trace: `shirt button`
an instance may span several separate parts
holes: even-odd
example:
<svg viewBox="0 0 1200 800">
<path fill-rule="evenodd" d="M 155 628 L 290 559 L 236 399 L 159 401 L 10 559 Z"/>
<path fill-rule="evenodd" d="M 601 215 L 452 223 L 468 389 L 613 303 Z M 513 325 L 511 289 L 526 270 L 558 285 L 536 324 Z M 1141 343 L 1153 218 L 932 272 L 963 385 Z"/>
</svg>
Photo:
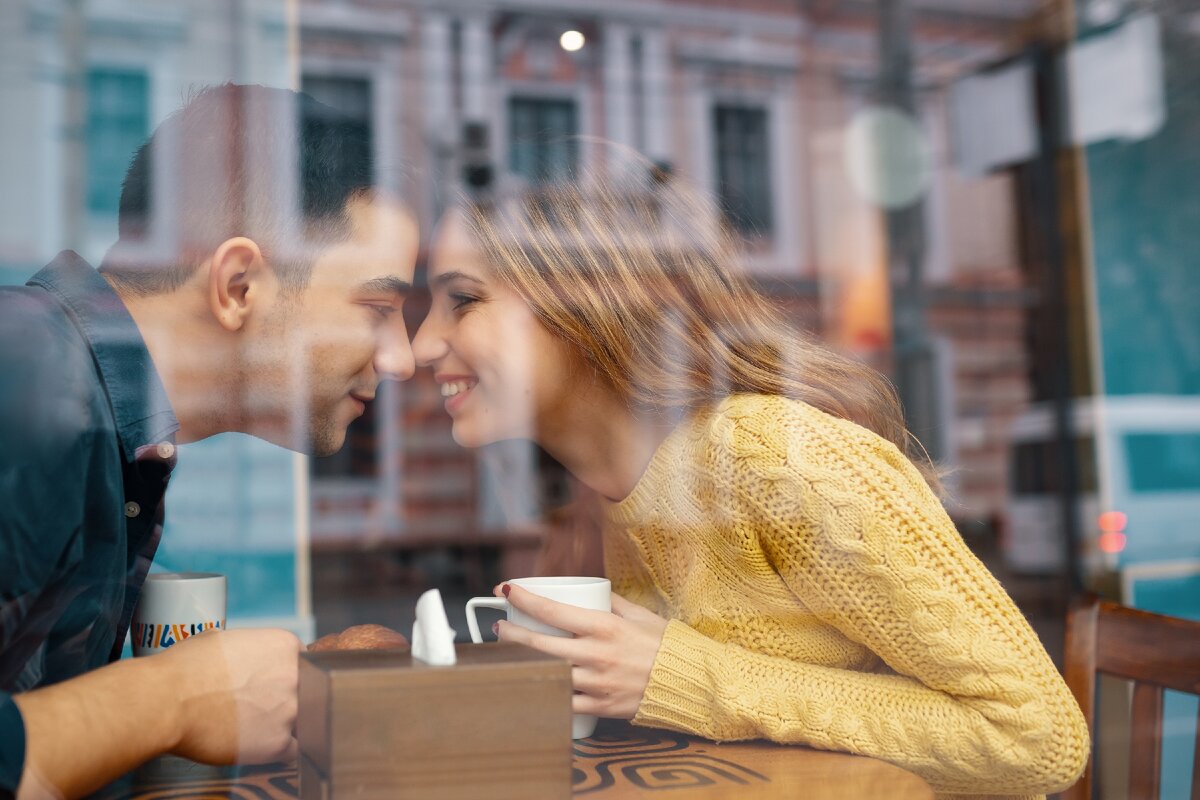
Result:
<svg viewBox="0 0 1200 800">
<path fill-rule="evenodd" d="M 124 511 L 127 518 L 133 518 L 138 516 L 141 511 L 140 505 L 134 501 L 130 501 L 125 504 Z"/>
<path fill-rule="evenodd" d="M 164 460 L 170 459 L 175 454 L 175 446 L 169 442 L 163 442 L 158 444 L 156 450 L 159 457 Z"/>
</svg>

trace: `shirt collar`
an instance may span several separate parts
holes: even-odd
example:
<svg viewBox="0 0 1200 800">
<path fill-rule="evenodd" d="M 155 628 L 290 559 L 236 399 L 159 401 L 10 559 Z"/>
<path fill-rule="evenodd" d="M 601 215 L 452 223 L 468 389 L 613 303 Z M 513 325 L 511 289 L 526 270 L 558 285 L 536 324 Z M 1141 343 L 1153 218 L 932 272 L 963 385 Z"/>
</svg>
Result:
<svg viewBox="0 0 1200 800">
<path fill-rule="evenodd" d="M 122 301 L 104 278 L 82 258 L 72 251 L 63 251 L 48 265 L 30 279 L 28 285 L 41 287 L 52 293 L 65 308 L 91 349 L 112 407 L 123 454 L 128 461 L 134 460 L 140 448 L 166 441 L 174 442 L 174 435 L 180 427 L 140 332 Z"/>
</svg>

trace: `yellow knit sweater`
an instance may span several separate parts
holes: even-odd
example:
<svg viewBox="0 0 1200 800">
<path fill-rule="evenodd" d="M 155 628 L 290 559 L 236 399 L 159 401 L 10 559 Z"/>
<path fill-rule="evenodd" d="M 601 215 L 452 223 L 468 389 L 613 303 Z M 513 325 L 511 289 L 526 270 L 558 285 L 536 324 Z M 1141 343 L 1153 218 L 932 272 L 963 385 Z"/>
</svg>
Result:
<svg viewBox="0 0 1200 800">
<path fill-rule="evenodd" d="M 659 448 L 631 495 L 606 509 L 605 562 L 615 592 L 670 619 L 634 723 L 677 730 L 717 740 L 761 738 L 871 756 L 893 762 L 923 777 L 941 795 L 1034 795 L 1061 790 L 1075 782 L 1089 755 L 1089 736 L 1079 708 L 1033 631 L 1000 585 L 964 544 L 943 508 L 917 471 L 895 446 L 868 430 L 795 401 L 770 396 L 737 395 L 681 424 Z"/>
</svg>

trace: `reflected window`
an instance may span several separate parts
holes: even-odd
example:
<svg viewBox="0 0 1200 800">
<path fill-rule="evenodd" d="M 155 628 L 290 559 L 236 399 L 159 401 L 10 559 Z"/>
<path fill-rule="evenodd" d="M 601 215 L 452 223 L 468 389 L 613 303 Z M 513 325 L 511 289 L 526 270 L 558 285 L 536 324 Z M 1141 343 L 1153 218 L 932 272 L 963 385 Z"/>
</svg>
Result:
<svg viewBox="0 0 1200 800">
<path fill-rule="evenodd" d="M 302 141 L 318 141 L 337 133 L 339 141 L 351 142 L 360 149 L 356 152 L 346 149 L 324 156 L 340 158 L 340 163 L 315 163 L 307 157 L 302 157 L 301 172 L 304 209 L 307 214 L 318 214 L 327 210 L 315 207 L 317 195 L 310 190 L 318 182 L 358 180 L 358 166 L 370 158 L 373 141 L 373 109 L 371 85 L 367 79 L 351 77 L 326 77 L 304 76 L 301 89 L 327 108 L 304 106 L 300 122 Z M 308 148 L 303 148 L 303 154 L 308 155 Z"/>
<path fill-rule="evenodd" d="M 122 180 L 134 154 L 149 134 L 149 82 L 145 71 L 131 69 L 95 68 L 87 73 L 87 207 L 92 214 L 116 216 L 118 210 Z"/>
<path fill-rule="evenodd" d="M 773 224 L 769 175 L 770 168 L 767 112 L 761 108 L 725 105 L 717 105 L 714 109 L 714 133 L 717 187 L 721 207 L 731 227 L 748 237 L 765 237 L 771 235 Z"/>
<path fill-rule="evenodd" d="M 306 75 L 302 81 L 302 90 L 324 106 L 303 106 L 300 129 L 302 139 L 301 192 L 306 214 L 319 214 L 327 210 L 316 207 L 318 194 L 311 191 L 318 181 L 358 181 L 361 165 L 369 160 L 374 138 L 374 114 L 371 83 L 368 79 L 353 77 L 330 77 Z M 370 403 L 365 414 L 352 422 L 348 430 L 345 447 L 329 457 L 312 459 L 313 475 L 324 477 L 372 478 L 379 472 L 379 425 L 374 403 Z M 333 135 L 359 150 L 324 151 L 323 156 L 341 159 L 338 163 L 315 163 L 307 157 L 311 149 L 305 145 Z"/>
<path fill-rule="evenodd" d="M 1010 487 L 1014 497 L 1056 494 L 1061 490 L 1062 481 L 1059 469 L 1060 455 L 1057 443 L 1051 440 L 1020 443 L 1013 446 L 1010 479 Z M 1076 438 L 1076 449 L 1077 491 L 1086 494 L 1097 492 L 1097 478 L 1094 440 L 1090 437 Z"/>
<path fill-rule="evenodd" d="M 574 178 L 577 169 L 578 149 L 577 143 L 578 127 L 576 103 L 572 100 L 518 97 L 512 97 L 509 103 L 509 167 L 512 172 L 523 177 L 531 184 L 554 183 Z"/>
</svg>

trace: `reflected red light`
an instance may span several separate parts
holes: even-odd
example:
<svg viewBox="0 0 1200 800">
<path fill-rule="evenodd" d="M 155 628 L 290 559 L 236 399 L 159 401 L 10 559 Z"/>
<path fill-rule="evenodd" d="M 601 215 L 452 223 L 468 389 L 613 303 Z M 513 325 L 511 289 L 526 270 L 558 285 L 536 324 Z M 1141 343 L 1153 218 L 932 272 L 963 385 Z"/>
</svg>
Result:
<svg viewBox="0 0 1200 800">
<path fill-rule="evenodd" d="M 1124 531 L 1127 525 L 1127 515 L 1119 511 L 1108 511 L 1100 514 L 1097 519 L 1097 525 L 1100 530 L 1107 533 L 1119 533 Z"/>
<path fill-rule="evenodd" d="M 1124 533 L 1116 532 L 1105 532 L 1100 535 L 1098 539 L 1098 547 L 1103 553 L 1113 554 L 1122 552 L 1126 545 L 1127 538 Z"/>
</svg>

